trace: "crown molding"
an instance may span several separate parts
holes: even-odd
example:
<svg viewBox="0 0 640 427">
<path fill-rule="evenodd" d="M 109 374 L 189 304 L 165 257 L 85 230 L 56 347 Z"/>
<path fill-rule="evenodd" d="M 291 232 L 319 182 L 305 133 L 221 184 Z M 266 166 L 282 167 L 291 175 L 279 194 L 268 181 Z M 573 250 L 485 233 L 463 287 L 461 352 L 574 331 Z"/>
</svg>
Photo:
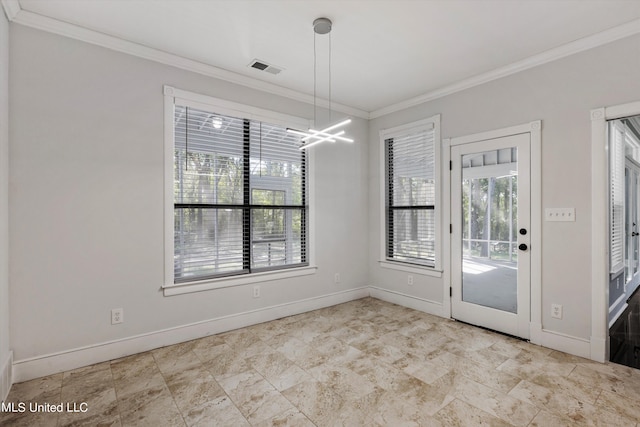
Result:
<svg viewBox="0 0 640 427">
<path fill-rule="evenodd" d="M 138 57 L 229 82 L 309 104 L 313 104 L 314 100 L 313 96 L 270 83 L 196 61 L 92 30 L 20 9 L 18 0 L 1 0 L 6 12 L 8 7 L 13 14 L 12 22 L 74 39 Z M 359 109 L 337 103 L 331 101 L 331 109 L 359 118 L 368 119 L 369 113 Z M 329 108 L 329 100 L 318 98 L 316 102 L 319 107 Z M 18 12 L 14 11 L 17 4 Z"/>
<path fill-rule="evenodd" d="M 19 0 L 0 0 L 7 18 L 12 22 L 71 38 L 149 60 L 247 87 L 309 104 L 314 104 L 314 96 L 300 92 L 183 57 L 61 21 L 21 9 Z M 640 33 L 640 18 L 593 35 L 585 37 L 516 62 L 437 89 L 407 100 L 369 112 L 360 109 L 318 98 L 315 103 L 322 108 L 329 108 L 361 119 L 373 119 L 409 108 L 437 99 L 550 62 Z"/>
<path fill-rule="evenodd" d="M 9 21 L 14 21 L 15 18 L 21 10 L 21 8 L 18 0 L 2 0 L 1 2 L 6 16 Z"/>
<path fill-rule="evenodd" d="M 502 67 L 472 77 L 407 100 L 370 112 L 370 119 L 376 118 L 421 104 L 492 81 L 550 62 L 624 38 L 640 33 L 640 18 L 624 24 L 574 41 Z"/>
</svg>

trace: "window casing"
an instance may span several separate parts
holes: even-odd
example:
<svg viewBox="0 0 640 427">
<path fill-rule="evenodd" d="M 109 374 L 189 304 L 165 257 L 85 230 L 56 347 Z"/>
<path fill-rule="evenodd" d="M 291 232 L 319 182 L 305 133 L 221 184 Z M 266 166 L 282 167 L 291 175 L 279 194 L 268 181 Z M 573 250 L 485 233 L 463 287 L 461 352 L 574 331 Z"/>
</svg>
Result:
<svg viewBox="0 0 640 427">
<path fill-rule="evenodd" d="M 383 260 L 402 264 L 439 269 L 440 263 L 440 177 L 440 152 L 439 116 L 380 132 L 384 156 L 384 235 Z"/>
<path fill-rule="evenodd" d="M 172 212 L 167 209 L 167 217 L 171 216 L 173 245 L 165 239 L 166 260 L 173 265 L 165 269 L 165 287 L 203 281 L 295 268 L 309 266 L 308 231 L 307 152 L 299 149 L 300 138 L 286 132 L 286 123 L 300 128 L 301 120 L 287 121 L 289 117 L 258 115 L 255 108 L 249 107 L 243 112 L 238 104 L 212 99 L 218 105 L 206 104 L 176 97 L 166 97 L 165 116 L 171 111 L 172 122 L 164 138 L 171 138 L 164 156 L 172 156 L 171 172 L 165 175 L 172 181 L 171 194 L 167 194 Z"/>
</svg>

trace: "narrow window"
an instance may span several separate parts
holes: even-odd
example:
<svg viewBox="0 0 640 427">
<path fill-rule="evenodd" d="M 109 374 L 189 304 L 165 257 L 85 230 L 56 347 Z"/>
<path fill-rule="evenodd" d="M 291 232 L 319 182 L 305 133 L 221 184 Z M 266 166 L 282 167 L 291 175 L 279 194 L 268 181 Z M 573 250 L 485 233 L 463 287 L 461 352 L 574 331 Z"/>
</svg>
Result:
<svg viewBox="0 0 640 427">
<path fill-rule="evenodd" d="M 386 225 L 386 239 L 385 254 L 387 260 L 433 267 L 437 264 L 437 225 L 436 216 L 438 191 L 436 143 L 436 126 L 433 119 L 416 126 L 388 132 L 383 134 L 385 155 L 386 199 L 385 207 Z"/>
</svg>

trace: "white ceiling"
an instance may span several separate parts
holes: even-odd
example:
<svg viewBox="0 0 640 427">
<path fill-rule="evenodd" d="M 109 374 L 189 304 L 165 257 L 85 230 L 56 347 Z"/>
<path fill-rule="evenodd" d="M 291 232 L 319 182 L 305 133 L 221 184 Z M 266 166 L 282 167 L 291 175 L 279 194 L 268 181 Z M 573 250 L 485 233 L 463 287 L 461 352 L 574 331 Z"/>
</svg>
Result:
<svg viewBox="0 0 640 427">
<path fill-rule="evenodd" d="M 640 1 L 536 0 L 462 0 L 458 1 L 382 0 L 319 1 L 307 0 L 83 0 L 3 0 L 28 17 L 44 16 L 156 49 L 304 94 L 313 95 L 313 19 L 324 16 L 333 20 L 331 68 L 333 102 L 368 112 L 381 111 L 415 98 L 439 93 L 468 82 L 482 81 L 481 76 L 500 75 L 500 70 L 524 68 L 542 62 L 540 58 L 555 58 L 588 45 L 583 39 L 600 33 L 628 35 L 640 31 Z M 318 97 L 328 98 L 328 36 L 317 36 Z M 278 76 L 248 68 L 249 61 L 256 58 L 285 69 Z M 626 31 L 610 30 L 625 24 Z"/>
</svg>

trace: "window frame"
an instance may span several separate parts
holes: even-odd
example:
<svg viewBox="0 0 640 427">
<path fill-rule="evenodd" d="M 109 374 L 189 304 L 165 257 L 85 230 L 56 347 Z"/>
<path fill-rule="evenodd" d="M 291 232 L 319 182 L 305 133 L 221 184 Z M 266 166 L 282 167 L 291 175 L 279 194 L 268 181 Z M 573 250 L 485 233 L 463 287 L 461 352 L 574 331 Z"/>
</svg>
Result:
<svg viewBox="0 0 640 427">
<path fill-rule="evenodd" d="M 178 89 L 165 85 L 163 89 L 164 97 L 164 263 L 164 283 L 162 287 L 165 296 L 229 287 L 312 274 L 316 272 L 313 244 L 314 240 L 313 186 L 311 186 L 313 165 L 313 157 L 306 153 L 306 200 L 308 209 L 306 217 L 307 228 L 306 239 L 306 265 L 280 268 L 257 269 L 258 271 L 240 274 L 196 279 L 192 281 L 175 282 L 174 271 L 174 150 L 174 108 L 176 104 L 202 110 L 214 111 L 220 114 L 294 128 L 309 128 L 309 120 L 284 114 Z"/>
<path fill-rule="evenodd" d="M 443 236 L 442 215 L 443 211 L 442 200 L 442 169 L 440 119 L 440 113 L 428 118 L 386 129 L 379 131 L 380 140 L 379 146 L 380 160 L 380 226 L 379 265 L 385 268 L 418 274 L 442 277 L 442 244 Z M 435 193 L 434 215 L 435 237 L 434 248 L 435 264 L 431 266 L 394 259 L 387 256 L 388 232 L 388 188 L 387 176 L 388 172 L 387 165 L 386 140 L 405 136 L 410 133 L 424 130 L 433 130 L 434 136 L 434 167 Z"/>
</svg>

